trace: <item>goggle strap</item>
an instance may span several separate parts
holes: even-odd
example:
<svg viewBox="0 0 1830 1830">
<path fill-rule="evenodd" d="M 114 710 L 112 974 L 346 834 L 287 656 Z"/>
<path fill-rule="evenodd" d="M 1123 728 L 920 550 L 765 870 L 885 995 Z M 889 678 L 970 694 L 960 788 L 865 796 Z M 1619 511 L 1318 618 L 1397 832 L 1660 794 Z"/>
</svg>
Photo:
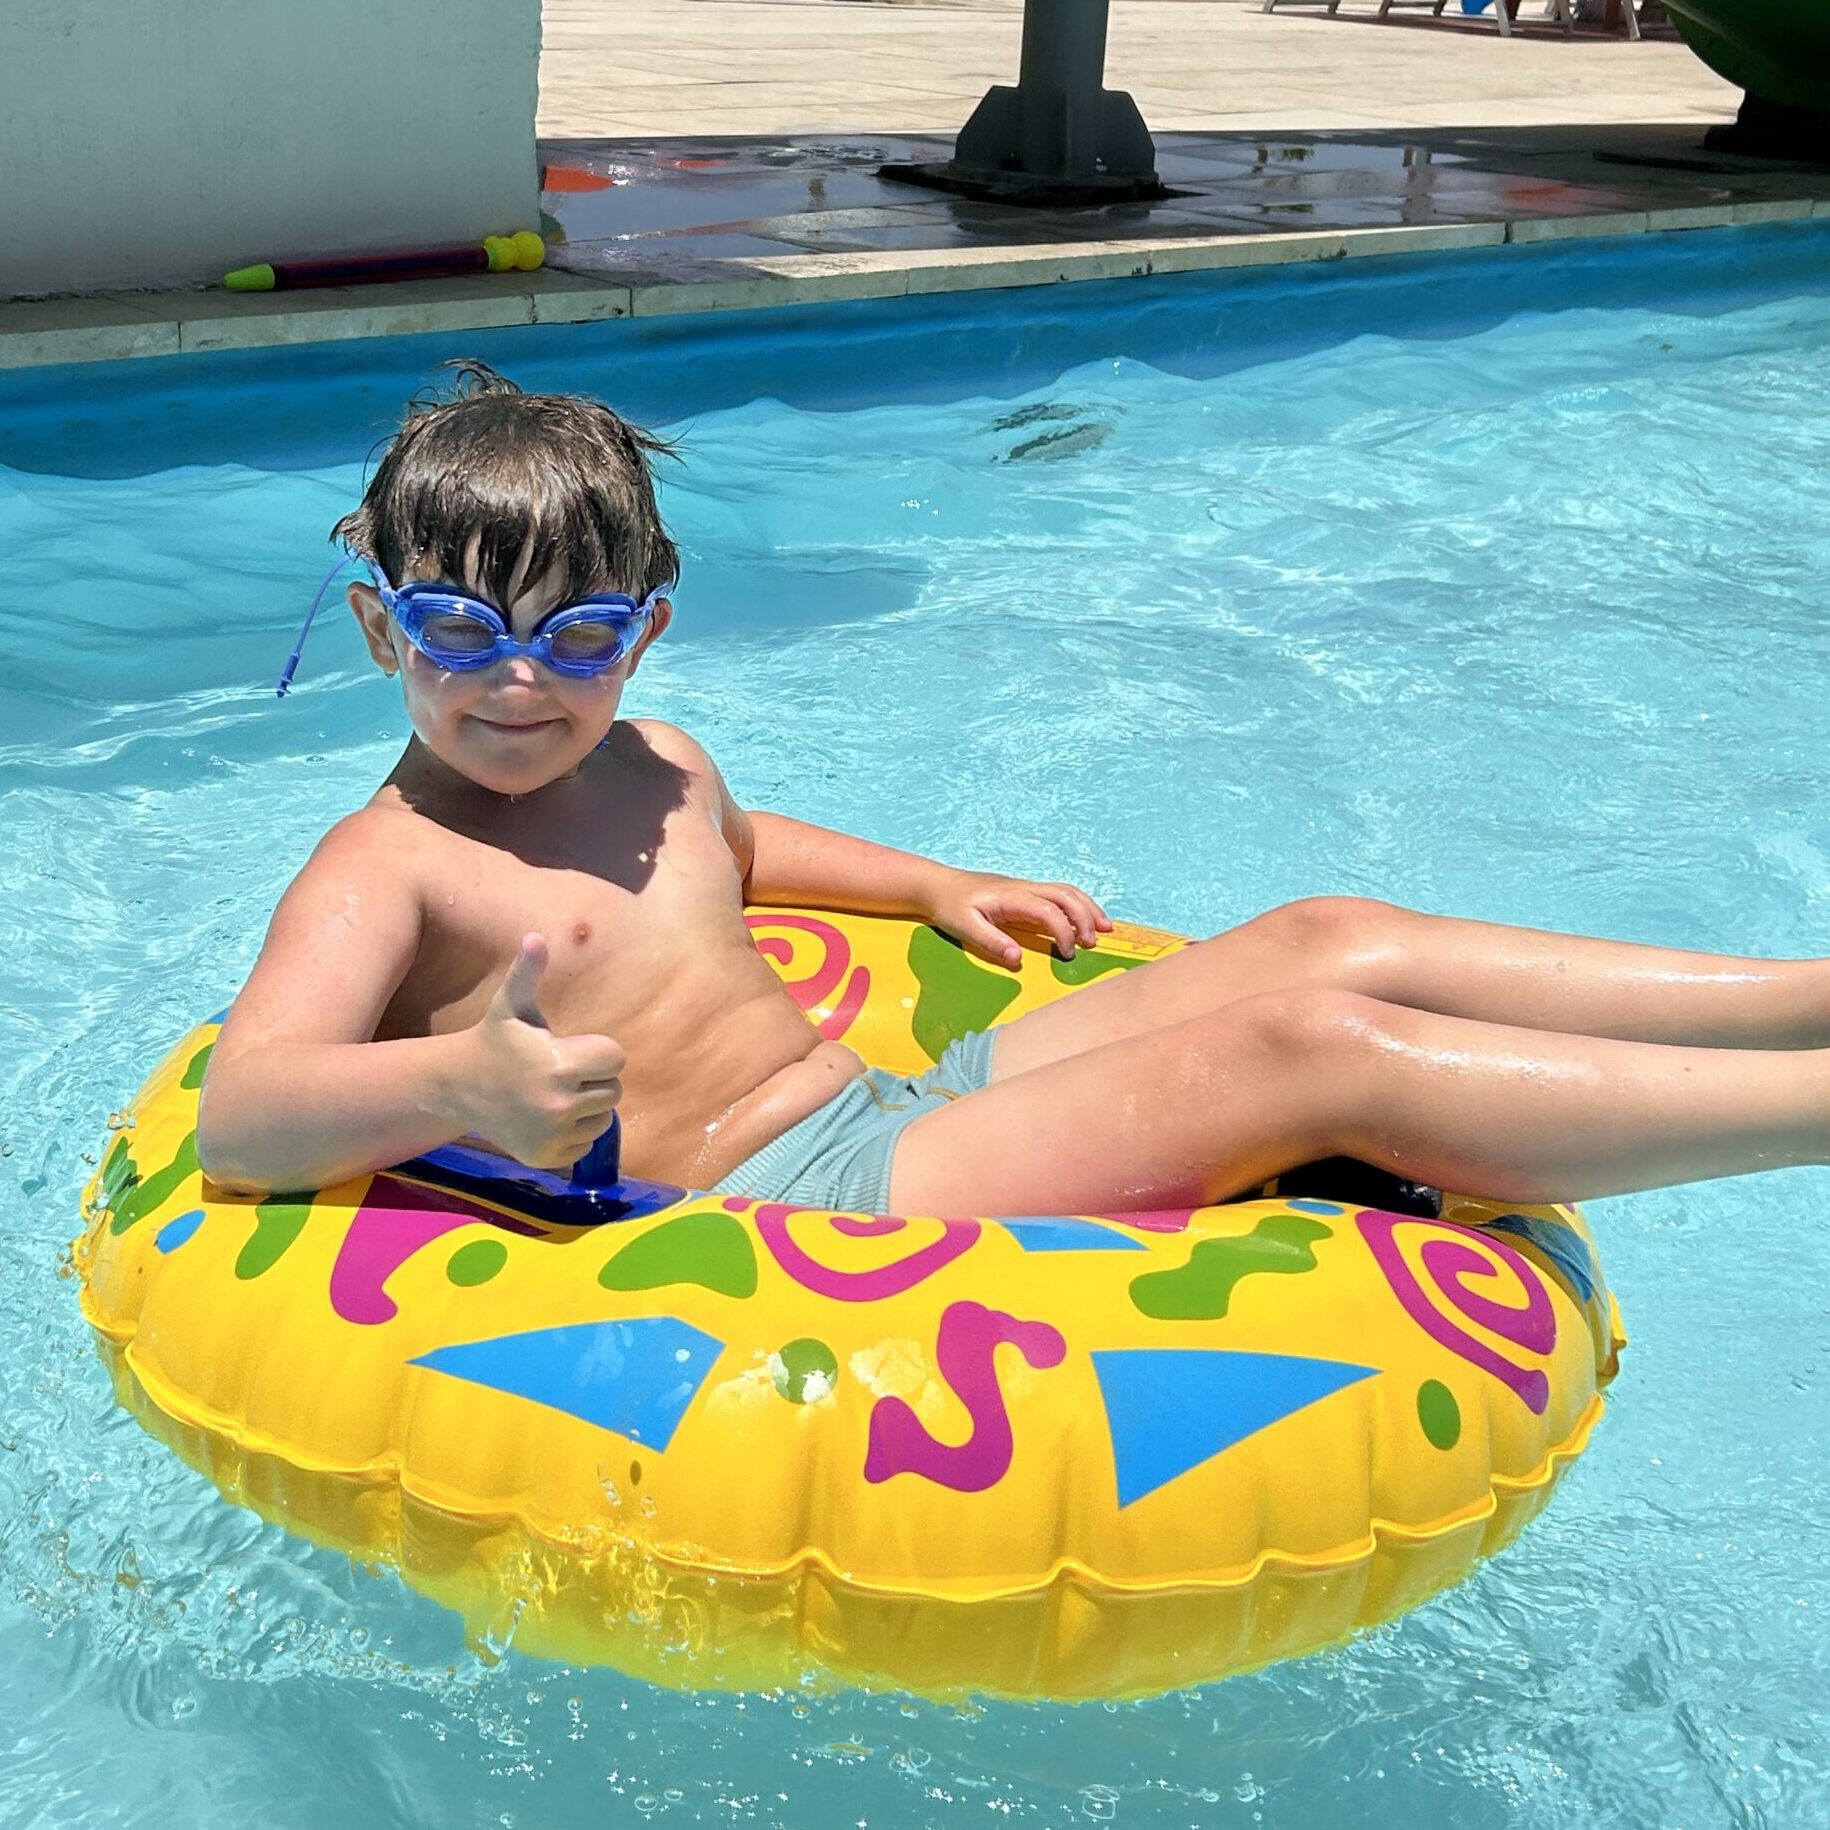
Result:
<svg viewBox="0 0 1830 1830">
<path fill-rule="evenodd" d="M 303 648 L 320 605 L 333 580 L 352 562 L 353 555 L 344 554 L 326 573 L 315 594 L 297 639 L 286 662 L 276 687 L 276 697 L 284 698 L 288 693 L 301 658 Z"/>
<path fill-rule="evenodd" d="M 288 694 L 301 659 L 302 651 L 326 592 L 339 573 L 355 561 L 356 555 L 344 554 L 325 574 L 314 596 L 301 629 L 276 685 L 276 697 L 284 698 Z M 393 611 L 398 600 L 398 595 L 381 572 L 371 563 L 369 568 L 375 580 L 385 608 Z M 656 601 L 667 587 L 659 587 L 647 596 L 636 609 L 637 616 L 651 615 Z"/>
</svg>

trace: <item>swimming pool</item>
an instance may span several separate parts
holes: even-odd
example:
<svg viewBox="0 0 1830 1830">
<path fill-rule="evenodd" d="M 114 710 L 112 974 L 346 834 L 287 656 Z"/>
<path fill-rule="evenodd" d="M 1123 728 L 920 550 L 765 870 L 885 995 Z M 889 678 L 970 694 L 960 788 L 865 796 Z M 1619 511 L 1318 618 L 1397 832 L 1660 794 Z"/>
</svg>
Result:
<svg viewBox="0 0 1830 1830">
<path fill-rule="evenodd" d="M 1830 305 L 1820 233 L 1794 230 L 1544 258 L 1386 264 L 1380 275 L 1073 289 L 1069 298 L 794 314 L 717 325 L 515 334 L 24 377 L 0 392 L 0 540 L 13 580 L 0 617 L 0 1591 L 0 1822 L 550 1823 L 604 1816 L 788 1825 L 984 1821 L 1311 1825 L 1803 1825 L 1828 1821 L 1824 1351 L 1825 1171 L 1797 1171 L 1591 1208 L 1634 1342 L 1595 1444 L 1521 1543 L 1464 1588 L 1340 1652 L 1140 1706 L 954 1708 L 849 1693 L 687 1698 L 477 1645 L 427 1602 L 232 1510 L 116 1412 L 60 1269 L 100 1116 L 131 1092 L 151 1055 L 234 988 L 275 897 L 319 831 L 380 778 L 404 724 L 340 621 L 319 631 L 294 698 L 266 698 L 370 443 L 439 356 L 475 350 L 531 384 L 592 387 L 685 438 L 665 502 L 688 558 L 679 619 L 629 700 L 702 736 L 742 797 L 971 864 L 1076 877 L 1117 912 L 1198 932 L 1312 891 L 1380 895 L 1434 910 L 1771 955 L 1830 951 L 1830 818 L 1823 801 L 1821 576 L 1830 557 Z"/>
</svg>

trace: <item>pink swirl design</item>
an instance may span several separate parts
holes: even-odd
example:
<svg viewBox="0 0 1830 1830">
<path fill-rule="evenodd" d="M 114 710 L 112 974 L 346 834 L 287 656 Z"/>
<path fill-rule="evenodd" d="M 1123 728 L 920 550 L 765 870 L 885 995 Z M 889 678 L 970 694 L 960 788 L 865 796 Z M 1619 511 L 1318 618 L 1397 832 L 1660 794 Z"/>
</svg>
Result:
<svg viewBox="0 0 1830 1830">
<path fill-rule="evenodd" d="M 333 1309 L 342 1320 L 361 1326 L 374 1326 L 392 1320 L 399 1311 L 384 1286 L 393 1273 L 425 1246 L 455 1229 L 480 1223 L 508 1232 L 539 1237 L 541 1229 L 516 1217 L 467 1202 L 461 1196 L 422 1188 L 377 1174 L 341 1240 L 329 1279 L 329 1298 Z"/>
<path fill-rule="evenodd" d="M 968 1412 L 972 1431 L 959 1446 L 942 1443 L 929 1434 L 907 1402 L 891 1396 L 880 1399 L 871 1411 L 865 1479 L 878 1484 L 900 1473 L 911 1473 L 958 1492 L 977 1493 L 996 1485 L 1008 1470 L 1013 1455 L 1013 1433 L 994 1365 L 995 1350 L 1002 1345 L 1015 1346 L 1029 1365 L 1039 1370 L 1059 1366 L 1066 1354 L 1064 1337 L 1047 1323 L 1025 1321 L 969 1300 L 949 1305 L 940 1318 L 935 1360 L 940 1374 Z"/>
<path fill-rule="evenodd" d="M 1542 1414 L 1548 1405 L 1549 1382 L 1544 1370 L 1519 1366 L 1459 1325 L 1443 1305 L 1528 1353 L 1548 1356 L 1556 1346 L 1556 1318 L 1551 1296 L 1533 1265 L 1495 1235 L 1448 1221 L 1420 1219 L 1367 1209 L 1357 1217 L 1360 1230 L 1395 1296 L 1412 1320 L 1439 1344 L 1509 1386 L 1534 1414 Z M 1394 1235 L 1403 1226 L 1424 1226 L 1433 1234 L 1420 1245 L 1419 1258 L 1432 1286 L 1427 1290 L 1406 1259 Z M 1490 1285 L 1502 1268 L 1512 1273 L 1525 1297 L 1523 1307 L 1502 1303 L 1472 1280 Z"/>
<path fill-rule="evenodd" d="M 820 1295 L 846 1302 L 870 1302 L 905 1293 L 971 1249 L 982 1233 L 980 1222 L 969 1219 L 942 1219 L 942 1236 L 905 1256 L 868 1269 L 848 1271 L 819 1263 L 798 1245 L 789 1231 L 789 1219 L 806 1214 L 821 1214 L 835 1231 L 855 1237 L 883 1237 L 905 1230 L 909 1222 L 898 1216 L 859 1216 L 826 1214 L 824 1210 L 795 1208 L 782 1203 L 763 1203 L 755 1207 L 753 1217 L 759 1235 L 782 1270 L 801 1286 Z"/>
<path fill-rule="evenodd" d="M 806 934 L 821 942 L 824 951 L 809 977 L 783 980 L 785 987 L 803 1013 L 825 1007 L 835 991 L 840 993 L 829 1014 L 815 1025 L 824 1040 L 838 1040 L 848 1032 L 864 1003 L 871 983 L 869 969 L 861 965 L 851 970 L 851 948 L 845 935 L 835 925 L 807 915 L 774 914 L 745 916 L 759 952 L 781 966 L 791 965 L 795 950 L 791 941 L 765 933 L 769 929 L 784 929 Z"/>
</svg>

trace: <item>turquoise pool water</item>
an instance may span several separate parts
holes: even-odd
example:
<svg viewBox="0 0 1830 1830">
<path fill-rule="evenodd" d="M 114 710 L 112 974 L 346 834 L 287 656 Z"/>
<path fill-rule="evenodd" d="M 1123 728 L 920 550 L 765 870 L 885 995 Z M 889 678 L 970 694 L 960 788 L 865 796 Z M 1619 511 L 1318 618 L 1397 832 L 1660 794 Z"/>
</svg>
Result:
<svg viewBox="0 0 1830 1830">
<path fill-rule="evenodd" d="M 1515 312 L 1531 268 L 1425 269 L 1362 294 L 1359 317 L 1321 281 L 1243 296 L 1123 291 L 1039 341 L 1020 300 L 977 307 L 974 360 L 941 364 L 906 317 L 902 363 L 813 338 L 768 354 L 760 325 L 690 369 L 626 341 L 420 343 L 331 357 L 320 386 L 268 364 L 40 378 L 0 433 L 0 537 L 10 588 L 0 600 L 0 1817 L 0 1823 L 324 1826 L 587 1823 L 1230 1825 L 1784 1827 L 1830 1823 L 1826 1172 L 1812 1169 L 1598 1203 L 1591 1212 L 1634 1341 L 1596 1443 L 1518 1546 L 1459 1591 L 1333 1654 L 1139 1706 L 953 1708 L 854 1693 L 689 1698 L 479 1645 L 429 1603 L 232 1509 L 114 1410 L 64 1271 L 79 1187 L 113 1108 L 170 1039 L 233 991 L 277 895 L 319 832 L 380 779 L 403 735 L 399 708 L 340 618 L 321 630 L 285 706 L 263 691 L 287 650 L 372 437 L 437 357 L 477 349 L 536 382 L 598 388 L 684 437 L 664 502 L 688 557 L 679 618 L 628 699 L 699 734 L 743 798 L 970 864 L 1077 878 L 1121 915 L 1206 932 L 1307 892 L 1373 894 L 1437 911 L 1770 956 L 1830 952 L 1823 586 L 1830 548 L 1830 295 L 1787 272 L 1759 285 L 1739 240 L 1707 294 L 1658 307 L 1643 264 L 1562 268 L 1556 314 Z"/>
</svg>

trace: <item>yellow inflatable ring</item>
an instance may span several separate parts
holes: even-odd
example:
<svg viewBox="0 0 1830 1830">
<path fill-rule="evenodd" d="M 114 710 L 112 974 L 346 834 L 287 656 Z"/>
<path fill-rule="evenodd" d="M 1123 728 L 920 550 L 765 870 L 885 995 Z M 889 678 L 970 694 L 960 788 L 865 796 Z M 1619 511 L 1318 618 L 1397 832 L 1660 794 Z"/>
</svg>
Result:
<svg viewBox="0 0 1830 1830">
<path fill-rule="evenodd" d="M 1320 1647 L 1437 1592 L 1516 1535 L 1592 1432 L 1621 1339 L 1587 1226 L 1567 1207 L 1509 1208 L 1451 1194 L 1437 1219 L 1315 1198 L 1267 1198 L 1188 1212 L 991 1219 L 848 1215 L 624 1182 L 618 1224 L 582 1226 L 518 1203 L 508 1185 L 457 1193 L 405 1168 L 302 1196 L 241 1200 L 203 1181 L 195 1160 L 196 1098 L 214 1027 L 203 1025 L 151 1075 L 90 1185 L 76 1256 L 86 1310 L 122 1401 L 235 1502 L 400 1574 L 464 1615 L 479 1638 L 686 1686 L 757 1687 L 820 1674 L 925 1692 L 1108 1697 L 1158 1692 Z M 753 911 L 755 936 L 813 1022 L 885 1066 L 918 1069 L 958 1035 L 1184 944 L 1173 936 L 1126 926 L 1071 963 L 1031 954 L 1017 973 L 980 965 L 930 929 L 894 921 Z"/>
</svg>

